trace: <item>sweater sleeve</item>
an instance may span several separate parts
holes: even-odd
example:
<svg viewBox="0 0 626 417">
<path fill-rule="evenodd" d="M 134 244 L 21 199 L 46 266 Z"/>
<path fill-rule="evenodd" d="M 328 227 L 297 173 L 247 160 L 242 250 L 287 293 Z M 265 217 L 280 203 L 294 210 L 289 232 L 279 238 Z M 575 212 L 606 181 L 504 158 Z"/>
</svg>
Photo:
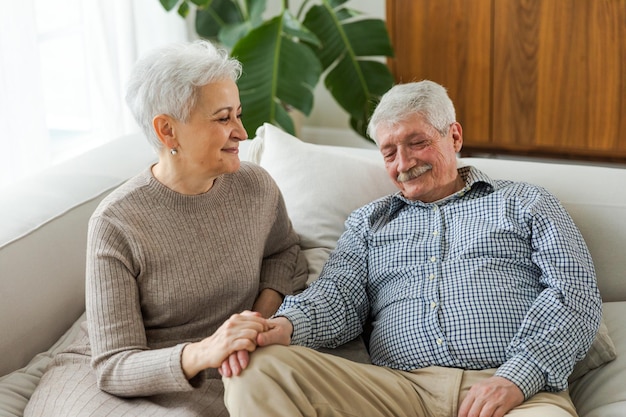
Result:
<svg viewBox="0 0 626 417">
<path fill-rule="evenodd" d="M 172 347 L 159 349 L 149 349 L 140 307 L 139 291 L 136 279 L 137 273 L 136 261 L 132 254 L 136 251 L 122 227 L 103 217 L 93 217 L 89 225 L 86 282 L 86 306 L 88 327 L 92 354 L 92 365 L 96 370 L 98 386 L 105 392 L 124 397 L 139 396 L 147 396 L 161 393 L 193 390 L 195 385 L 203 384 L 205 376 L 201 375 L 189 381 L 185 378 L 181 364 L 181 354 L 185 344 L 179 344 Z"/>
<path fill-rule="evenodd" d="M 270 288 L 284 295 L 288 295 L 304 288 L 308 272 L 306 266 L 306 261 L 301 253 L 299 243 L 299 237 L 293 228 L 282 196 L 276 185 L 272 182 L 273 187 L 275 187 L 274 194 L 276 195 L 274 211 L 265 245 L 261 269 L 260 290 Z"/>
</svg>

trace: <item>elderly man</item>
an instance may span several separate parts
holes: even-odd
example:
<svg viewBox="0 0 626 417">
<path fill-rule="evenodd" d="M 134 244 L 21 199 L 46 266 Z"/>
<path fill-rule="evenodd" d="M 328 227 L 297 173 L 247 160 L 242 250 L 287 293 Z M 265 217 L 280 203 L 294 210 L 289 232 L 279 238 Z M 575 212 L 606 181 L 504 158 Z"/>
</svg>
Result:
<svg viewBox="0 0 626 417">
<path fill-rule="evenodd" d="M 460 416 L 577 416 L 567 392 L 567 379 L 577 361 L 583 359 L 593 340 L 601 318 L 601 303 L 592 260 L 578 229 L 556 198 L 539 186 L 492 179 L 473 167 L 458 167 L 456 155 L 463 145 L 462 127 L 456 120 L 454 107 L 443 87 L 430 81 L 397 85 L 384 95 L 370 122 L 369 132 L 379 146 L 388 172 L 400 191 L 355 210 L 346 221 L 346 229 L 316 282 L 300 295 L 287 297 L 273 319 L 268 320 L 268 331 L 257 335 L 258 346 L 245 370 L 225 379 L 227 406 L 232 416 Z M 340 345 L 362 333 L 366 323 L 371 323 L 369 350 L 373 365 L 355 363 L 310 349 Z"/>
</svg>

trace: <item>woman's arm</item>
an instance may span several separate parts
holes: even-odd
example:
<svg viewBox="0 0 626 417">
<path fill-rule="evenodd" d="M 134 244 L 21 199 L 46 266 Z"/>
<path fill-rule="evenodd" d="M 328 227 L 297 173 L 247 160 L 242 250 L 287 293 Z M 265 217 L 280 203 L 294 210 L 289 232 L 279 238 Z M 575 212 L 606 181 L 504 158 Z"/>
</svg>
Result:
<svg viewBox="0 0 626 417">
<path fill-rule="evenodd" d="M 275 313 L 282 302 L 284 297 L 281 293 L 272 289 L 266 288 L 261 291 L 254 304 L 252 310 L 260 313 L 262 317 L 267 318 L 271 317 Z"/>
</svg>

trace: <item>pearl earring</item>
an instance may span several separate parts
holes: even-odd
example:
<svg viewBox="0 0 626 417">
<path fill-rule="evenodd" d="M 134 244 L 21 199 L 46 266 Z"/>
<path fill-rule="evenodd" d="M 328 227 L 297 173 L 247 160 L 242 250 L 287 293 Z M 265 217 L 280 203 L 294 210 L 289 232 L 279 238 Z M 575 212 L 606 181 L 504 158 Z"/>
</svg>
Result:
<svg viewBox="0 0 626 417">
<path fill-rule="evenodd" d="M 175 156 L 175 154 L 176 156 L 178 152 L 177 149 L 173 148 L 170 151 L 171 155 Z"/>
</svg>

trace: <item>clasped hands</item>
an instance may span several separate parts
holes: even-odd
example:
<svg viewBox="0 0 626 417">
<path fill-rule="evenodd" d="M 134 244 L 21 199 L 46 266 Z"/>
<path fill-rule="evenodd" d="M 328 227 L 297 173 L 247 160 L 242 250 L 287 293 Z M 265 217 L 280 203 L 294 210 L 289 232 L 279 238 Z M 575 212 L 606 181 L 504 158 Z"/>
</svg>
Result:
<svg viewBox="0 0 626 417">
<path fill-rule="evenodd" d="M 273 344 L 280 344 L 289 345 L 293 328 L 290 321 L 283 317 L 269 319 L 263 318 L 260 313 L 252 311 L 245 311 L 238 314 L 234 314 L 228 319 L 210 336 L 198 342 L 187 344 L 183 350 L 181 361 L 184 374 L 189 380 L 204 369 L 217 368 L 222 376 L 227 377 L 239 375 L 247 367 L 249 360 L 249 353 L 254 351 L 257 347 Z"/>
<path fill-rule="evenodd" d="M 249 362 L 249 353 L 253 352 L 256 348 L 273 344 L 278 344 L 289 345 L 291 340 L 291 335 L 293 331 L 293 327 L 290 321 L 283 317 L 264 319 L 259 313 L 253 312 L 245 312 L 241 314 L 255 317 L 261 321 L 262 329 L 246 339 L 246 348 L 231 353 L 224 360 L 218 370 L 223 377 L 229 377 L 239 375 L 247 366 Z"/>
</svg>

